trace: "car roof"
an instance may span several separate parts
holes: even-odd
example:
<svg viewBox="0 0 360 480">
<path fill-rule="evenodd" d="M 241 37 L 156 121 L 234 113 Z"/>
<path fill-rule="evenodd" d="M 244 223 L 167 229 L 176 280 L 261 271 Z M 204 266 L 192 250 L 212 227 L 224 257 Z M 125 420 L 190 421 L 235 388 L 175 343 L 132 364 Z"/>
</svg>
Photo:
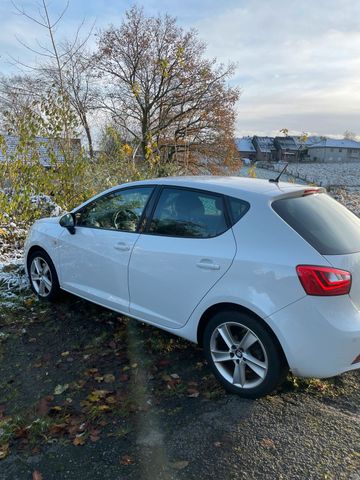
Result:
<svg viewBox="0 0 360 480">
<path fill-rule="evenodd" d="M 244 197 L 258 195 L 262 195 L 268 197 L 273 198 L 306 190 L 309 186 L 279 181 L 279 183 L 271 182 L 268 180 L 245 177 L 225 176 L 209 176 L 188 176 L 168 177 L 152 179 L 128 183 L 120 186 L 154 185 L 175 186 L 193 188 L 212 191 L 225 194 L 236 197 Z"/>
</svg>

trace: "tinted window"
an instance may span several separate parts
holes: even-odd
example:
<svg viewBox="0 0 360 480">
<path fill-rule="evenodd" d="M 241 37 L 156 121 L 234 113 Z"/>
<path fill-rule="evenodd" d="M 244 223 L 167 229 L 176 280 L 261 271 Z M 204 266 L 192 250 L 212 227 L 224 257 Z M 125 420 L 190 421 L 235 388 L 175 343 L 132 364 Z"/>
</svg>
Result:
<svg viewBox="0 0 360 480">
<path fill-rule="evenodd" d="M 346 254 L 360 251 L 360 220 L 348 210 L 328 195 L 322 193 L 293 198 L 287 198 L 275 201 L 272 205 L 274 210 L 296 231 L 315 248 L 322 254 L 327 255 Z"/>
<path fill-rule="evenodd" d="M 143 188 L 133 188 L 121 191 L 117 191 L 99 198 L 84 207 L 80 212 L 76 214 L 76 224 L 80 226 L 134 232 L 135 232 L 139 221 L 145 206 L 152 192 L 152 187 L 145 187 Z"/>
<path fill-rule="evenodd" d="M 227 197 L 228 199 L 232 224 L 233 225 L 239 221 L 245 214 L 248 210 L 250 206 L 249 203 L 233 197 Z"/>
<path fill-rule="evenodd" d="M 227 230 L 227 226 L 224 211 L 224 204 L 222 196 L 189 190 L 172 188 L 164 188 L 160 197 L 150 225 L 149 231 L 156 234 L 180 237 L 207 238 L 216 236 Z"/>
</svg>

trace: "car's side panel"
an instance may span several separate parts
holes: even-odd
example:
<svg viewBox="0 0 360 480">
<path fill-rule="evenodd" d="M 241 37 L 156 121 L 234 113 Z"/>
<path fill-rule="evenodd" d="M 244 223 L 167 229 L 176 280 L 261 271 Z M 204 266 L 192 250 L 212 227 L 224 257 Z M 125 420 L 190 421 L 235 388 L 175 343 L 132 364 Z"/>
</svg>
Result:
<svg viewBox="0 0 360 480">
<path fill-rule="evenodd" d="M 198 238 L 181 238 L 161 236 L 147 234 L 141 235 L 133 250 L 129 267 L 130 313 L 143 319 L 162 326 L 178 328 L 185 324 L 191 313 L 198 303 L 206 294 L 211 287 L 223 277 L 230 266 L 236 253 L 236 245 L 232 231 L 230 229 L 218 237 L 204 239 Z"/>
<path fill-rule="evenodd" d="M 111 308 L 121 309 L 126 314 L 129 309 L 128 276 L 128 266 L 130 255 L 139 234 L 109 230 L 81 227 L 76 227 L 76 232 L 73 236 L 64 228 L 59 240 L 60 280 L 61 287 L 68 291 Z"/>
<path fill-rule="evenodd" d="M 312 247 L 278 217 L 274 213 L 268 205 L 254 201 L 250 210 L 233 228 L 237 244 L 237 254 L 230 269 L 213 287 L 202 300 L 192 314 L 182 333 L 188 338 L 196 342 L 197 325 L 204 312 L 213 305 L 226 302 L 235 304 L 245 307 L 266 321 L 267 317 L 305 296 L 305 292 L 299 281 L 296 271 L 296 265 L 303 263 L 319 265 L 328 265 L 327 261 Z"/>
<path fill-rule="evenodd" d="M 24 257 L 26 261 L 29 250 L 33 247 L 40 247 L 46 251 L 51 258 L 57 271 L 59 271 L 59 262 L 58 249 L 59 245 L 58 238 L 64 229 L 59 224 L 59 217 L 54 217 L 47 219 L 37 221 L 33 226 L 26 240 L 24 248 Z M 27 263 L 25 260 L 25 269 L 27 269 Z"/>
</svg>

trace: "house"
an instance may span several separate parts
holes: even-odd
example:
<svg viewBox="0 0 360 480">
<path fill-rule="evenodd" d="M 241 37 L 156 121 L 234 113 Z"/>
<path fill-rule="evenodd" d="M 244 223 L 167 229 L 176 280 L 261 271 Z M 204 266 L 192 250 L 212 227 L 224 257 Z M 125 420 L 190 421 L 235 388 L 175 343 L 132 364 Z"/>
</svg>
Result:
<svg viewBox="0 0 360 480">
<path fill-rule="evenodd" d="M 348 139 L 338 139 L 322 138 L 318 141 L 307 145 L 307 159 L 311 161 L 322 162 L 341 162 L 345 163 L 350 162 L 360 162 L 360 142 Z"/>
<path fill-rule="evenodd" d="M 276 160 L 283 162 L 294 162 L 298 161 L 299 146 L 294 137 L 288 136 L 278 136 L 274 138 L 274 144 L 276 151 Z"/>
<path fill-rule="evenodd" d="M 276 149 L 274 143 L 274 138 L 270 137 L 266 137 L 254 136 L 252 142 L 255 148 L 256 152 L 256 161 L 276 161 Z"/>
<path fill-rule="evenodd" d="M 236 147 L 239 153 L 241 158 L 244 162 L 245 163 L 253 163 L 256 159 L 256 151 L 254 146 L 252 142 L 252 137 L 241 137 L 243 138 L 239 138 L 235 139 Z"/>
<path fill-rule="evenodd" d="M 43 137 L 36 137 L 35 141 L 37 145 L 37 152 L 39 156 L 40 163 L 47 168 L 51 167 L 51 156 L 55 156 L 56 161 L 63 161 L 63 151 L 60 140 L 54 140 Z M 7 158 L 11 158 L 19 154 L 20 147 L 19 144 L 19 137 L 14 135 L 0 134 L 1 137 L 5 139 L 6 148 L 2 148 L 0 143 L 0 162 L 3 162 Z M 81 148 L 81 143 L 80 139 L 71 139 L 71 147 L 74 152 L 79 152 Z M 31 151 L 25 153 L 31 155 Z"/>
</svg>

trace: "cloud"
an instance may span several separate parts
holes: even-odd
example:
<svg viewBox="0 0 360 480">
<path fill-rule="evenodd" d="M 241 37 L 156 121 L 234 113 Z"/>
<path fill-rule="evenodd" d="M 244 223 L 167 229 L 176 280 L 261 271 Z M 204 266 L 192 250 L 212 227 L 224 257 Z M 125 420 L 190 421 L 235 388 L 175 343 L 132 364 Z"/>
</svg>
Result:
<svg viewBox="0 0 360 480">
<path fill-rule="evenodd" d="M 360 2 L 332 0 L 312 2 L 308 0 L 300 2 L 275 0 L 268 2 L 251 0 L 237 8 L 225 10 L 222 14 L 200 20 L 197 25 L 200 35 L 209 43 L 208 53 L 225 62 L 230 60 L 238 62 L 238 74 L 236 80 L 243 87 L 243 94 L 238 106 L 239 118 L 237 126 L 239 133 L 251 130 L 264 132 L 285 127 L 308 131 L 310 126 L 320 133 L 338 134 L 348 128 L 356 131 L 360 120 L 360 55 L 360 32 L 358 26 L 360 11 Z"/>
<path fill-rule="evenodd" d="M 208 55 L 223 62 L 236 61 L 238 66 L 234 83 L 239 85 L 243 91 L 238 107 L 237 133 L 271 133 L 285 127 L 298 131 L 310 131 L 322 134 L 340 134 L 347 129 L 360 133 L 360 31 L 359 27 L 360 3 L 353 0 L 275 0 L 222 0 L 142 0 L 147 14 L 168 13 L 177 16 L 180 24 L 187 28 L 195 27 L 208 45 Z M 32 62 L 33 56 L 20 47 L 15 38 L 15 33 L 29 44 L 44 38 L 44 31 L 15 14 L 10 0 L 0 0 L 0 68 L 2 72 L 11 71 L 7 61 L 7 54 Z M 59 38 L 72 35 L 85 15 L 88 26 L 96 19 L 96 28 L 103 28 L 112 23 L 119 24 L 124 12 L 131 4 L 131 0 L 72 0 L 61 28 L 58 32 Z M 52 12 L 60 11 L 65 0 L 52 0 L 50 5 Z M 35 0 L 22 0 L 21 4 L 30 11 L 34 11 Z"/>
</svg>

